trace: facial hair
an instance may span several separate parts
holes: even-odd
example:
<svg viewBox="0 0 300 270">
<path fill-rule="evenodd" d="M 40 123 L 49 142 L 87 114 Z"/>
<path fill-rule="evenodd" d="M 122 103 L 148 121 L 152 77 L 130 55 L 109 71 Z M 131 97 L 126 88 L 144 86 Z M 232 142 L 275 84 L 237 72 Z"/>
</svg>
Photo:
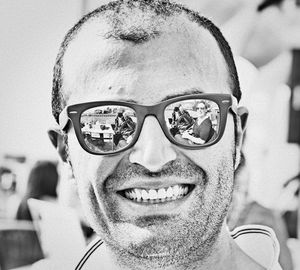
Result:
<svg viewBox="0 0 300 270">
<path fill-rule="evenodd" d="M 110 249 L 116 256 L 119 265 L 127 265 L 129 269 L 144 269 L 163 268 L 173 265 L 187 265 L 195 261 L 204 260 L 209 256 L 218 236 L 228 209 L 231 198 L 233 181 L 233 161 L 227 157 L 221 158 L 213 171 L 205 171 L 186 158 L 181 157 L 165 165 L 161 171 L 154 173 L 149 171 L 140 165 L 127 162 L 125 158 L 118 166 L 113 174 L 106 179 L 104 186 L 108 189 L 113 186 L 127 181 L 131 178 L 142 177 L 161 178 L 165 177 L 198 178 L 200 187 L 193 192 L 197 192 L 196 199 L 191 205 L 192 207 L 180 216 L 152 216 L 132 218 L 123 214 L 114 203 L 107 203 L 106 208 L 110 210 L 109 218 L 111 222 L 102 227 L 106 231 L 102 231 L 101 235 Z M 149 232 L 149 237 L 140 239 L 138 233 L 145 230 Z"/>
</svg>

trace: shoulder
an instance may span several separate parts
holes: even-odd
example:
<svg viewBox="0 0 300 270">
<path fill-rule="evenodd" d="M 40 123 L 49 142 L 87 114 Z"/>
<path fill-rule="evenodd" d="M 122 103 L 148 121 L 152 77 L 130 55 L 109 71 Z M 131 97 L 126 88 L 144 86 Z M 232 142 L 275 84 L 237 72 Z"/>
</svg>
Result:
<svg viewBox="0 0 300 270">
<path fill-rule="evenodd" d="M 203 120 L 200 124 L 201 128 L 207 128 L 207 129 L 211 128 L 212 123 L 210 119 L 207 117 L 204 119 Z"/>
<path fill-rule="evenodd" d="M 281 268 L 278 263 L 279 255 L 280 250 L 278 241 L 274 232 L 272 229 L 266 226 L 258 225 L 246 225 L 235 228 L 231 233 L 231 236 L 240 248 L 250 257 L 269 270 L 280 270 Z"/>
<path fill-rule="evenodd" d="M 211 121 L 209 117 L 206 117 L 204 121 L 203 122 L 207 124 L 211 124 Z"/>
</svg>

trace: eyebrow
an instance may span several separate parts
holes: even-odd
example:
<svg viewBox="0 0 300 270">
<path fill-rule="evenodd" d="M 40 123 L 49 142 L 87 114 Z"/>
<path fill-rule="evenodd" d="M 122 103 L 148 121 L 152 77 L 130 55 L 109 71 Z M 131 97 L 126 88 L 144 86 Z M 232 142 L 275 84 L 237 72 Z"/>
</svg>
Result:
<svg viewBox="0 0 300 270">
<path fill-rule="evenodd" d="M 198 88 L 190 88 L 192 89 L 188 89 L 181 93 L 177 94 L 169 95 L 162 99 L 161 101 L 165 101 L 170 99 L 173 98 L 187 95 L 196 94 L 200 94 L 204 92 L 202 91 Z"/>
<path fill-rule="evenodd" d="M 201 94 L 204 92 L 199 89 L 201 88 L 190 88 L 192 89 L 188 89 L 183 92 L 178 94 L 168 95 L 166 97 L 161 100 L 161 102 L 164 101 L 177 97 L 188 95 L 195 94 Z M 138 102 L 132 99 L 120 99 L 120 101 L 128 102 L 137 104 Z"/>
<path fill-rule="evenodd" d="M 135 100 L 131 99 L 120 99 L 120 101 L 132 103 L 137 104 L 137 102 Z"/>
</svg>

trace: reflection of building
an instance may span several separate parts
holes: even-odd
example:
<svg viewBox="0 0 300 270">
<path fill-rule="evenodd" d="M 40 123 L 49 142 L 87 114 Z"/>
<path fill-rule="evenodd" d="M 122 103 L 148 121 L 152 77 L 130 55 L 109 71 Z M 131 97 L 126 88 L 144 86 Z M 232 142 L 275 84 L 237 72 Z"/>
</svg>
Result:
<svg viewBox="0 0 300 270">
<path fill-rule="evenodd" d="M 115 147 L 120 147 L 118 143 L 116 143 L 118 133 L 116 129 L 116 119 L 121 119 L 121 126 L 128 117 L 136 124 L 137 120 L 135 111 L 131 108 L 122 106 L 113 105 L 111 106 L 100 106 L 93 108 L 87 110 L 82 113 L 80 120 L 81 126 L 81 130 L 84 137 L 85 142 L 88 147 L 96 152 L 105 152 L 114 150 Z M 118 116 L 121 112 L 121 118 L 118 118 Z M 123 136 L 125 139 L 127 138 Z"/>
<path fill-rule="evenodd" d="M 108 124 L 113 125 L 118 113 L 120 106 L 99 106 L 94 108 L 86 110 L 81 116 L 81 124 L 85 126 L 86 123 L 94 125 L 97 122 L 101 124 Z M 134 122 L 136 122 L 136 115 L 134 111 L 130 108 L 125 107 L 121 107 L 124 109 L 124 116 L 125 114 L 131 117 Z"/>
<path fill-rule="evenodd" d="M 103 114 L 95 113 L 93 114 L 89 113 L 87 114 L 82 114 L 81 118 L 81 122 L 82 124 L 89 123 L 94 124 L 98 121 L 101 124 L 113 124 L 114 122 L 115 117 L 116 119 L 116 114 Z"/>
</svg>

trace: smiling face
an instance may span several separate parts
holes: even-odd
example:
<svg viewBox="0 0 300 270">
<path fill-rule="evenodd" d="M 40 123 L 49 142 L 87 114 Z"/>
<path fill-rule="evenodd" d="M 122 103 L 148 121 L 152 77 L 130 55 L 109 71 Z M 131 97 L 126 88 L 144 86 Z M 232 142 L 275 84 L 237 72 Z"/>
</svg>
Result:
<svg viewBox="0 0 300 270">
<path fill-rule="evenodd" d="M 210 251 L 222 226 L 231 197 L 233 181 L 234 139 L 234 121 L 230 114 L 223 137 L 216 145 L 199 150 L 187 150 L 174 145 L 166 138 L 156 118 L 152 116 L 146 117 L 139 139 L 131 149 L 116 155 L 104 156 L 91 155 L 81 148 L 76 138 L 73 128 L 68 134 L 69 154 L 84 210 L 93 228 L 105 241 L 108 247 L 123 258 L 130 254 L 134 257 L 151 263 L 160 262 L 164 265 L 204 258 Z M 172 23 L 166 32 L 157 37 L 142 44 L 136 44 L 126 41 L 110 39 L 104 39 L 101 33 L 109 30 L 94 21 L 85 26 L 68 48 L 64 60 L 64 90 L 68 98 L 68 104 L 72 104 L 102 100 L 133 100 L 139 104 L 148 105 L 156 104 L 167 97 L 175 95 L 183 95 L 195 89 L 205 93 L 230 93 L 226 64 L 216 42 L 208 31 L 189 21 L 182 16 Z"/>
<path fill-rule="evenodd" d="M 206 105 L 202 102 L 198 104 L 196 108 L 197 114 L 198 117 L 203 118 L 205 116 L 206 116 L 207 111 L 206 109 Z"/>
</svg>

